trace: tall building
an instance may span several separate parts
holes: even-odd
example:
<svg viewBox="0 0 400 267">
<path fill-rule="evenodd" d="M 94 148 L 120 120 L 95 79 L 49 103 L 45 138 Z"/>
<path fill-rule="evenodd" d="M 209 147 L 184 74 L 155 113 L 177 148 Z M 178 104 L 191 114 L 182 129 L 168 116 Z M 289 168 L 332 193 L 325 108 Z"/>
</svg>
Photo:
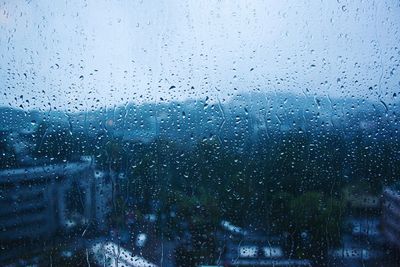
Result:
<svg viewBox="0 0 400 267">
<path fill-rule="evenodd" d="M 0 171 L 0 241 L 4 244 L 11 244 L 23 240 L 45 239 L 60 233 L 71 231 L 80 227 L 101 230 L 105 228 L 106 224 L 107 214 L 111 205 L 111 178 L 105 173 L 97 171 L 91 157 L 82 157 L 80 161 L 69 163 L 63 163 L 46 166 L 39 166 L 4 170 Z M 0 261 L 7 257 L 7 253 L 2 253 Z"/>
</svg>

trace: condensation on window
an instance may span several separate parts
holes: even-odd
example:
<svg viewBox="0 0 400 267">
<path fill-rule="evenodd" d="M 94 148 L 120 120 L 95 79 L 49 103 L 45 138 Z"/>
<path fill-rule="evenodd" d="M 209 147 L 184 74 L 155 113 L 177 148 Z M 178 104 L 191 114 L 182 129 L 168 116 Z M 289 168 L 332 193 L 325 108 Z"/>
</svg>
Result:
<svg viewBox="0 0 400 267">
<path fill-rule="evenodd" d="M 309 1 L 206 1 L 150 0 L 146 1 L 72 0 L 0 0 L 0 266 L 157 266 L 161 267 L 244 266 L 400 266 L 400 153 L 399 112 L 400 74 L 400 5 L 398 1 Z"/>
</svg>

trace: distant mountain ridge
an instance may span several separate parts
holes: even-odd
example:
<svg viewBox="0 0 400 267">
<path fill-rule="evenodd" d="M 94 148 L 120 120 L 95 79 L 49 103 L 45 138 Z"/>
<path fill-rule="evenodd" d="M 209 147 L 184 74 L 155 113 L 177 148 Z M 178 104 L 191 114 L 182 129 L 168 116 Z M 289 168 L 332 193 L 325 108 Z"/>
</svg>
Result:
<svg viewBox="0 0 400 267">
<path fill-rule="evenodd" d="M 283 93 L 279 94 L 250 93 L 237 95 L 226 101 L 222 101 L 216 96 L 208 98 L 188 100 L 181 102 L 171 102 L 149 103 L 138 105 L 132 103 L 112 108 L 105 108 L 83 112 L 70 113 L 59 111 L 50 111 L 45 113 L 37 111 L 27 111 L 4 107 L 0 108 L 0 118 L 2 122 L 1 130 L 24 130 L 33 128 L 43 121 L 50 125 L 58 125 L 62 128 L 67 128 L 71 131 L 83 132 L 92 135 L 106 134 L 128 140 L 150 140 L 158 136 L 188 140 L 215 136 L 221 139 L 244 138 L 248 136 L 263 134 L 272 134 L 291 130 L 302 131 L 312 128 L 321 127 L 340 127 L 344 129 L 357 126 L 366 128 L 371 127 L 383 120 L 393 127 L 397 127 L 397 116 L 399 109 L 397 104 L 388 104 L 353 98 L 339 98 L 304 96 Z"/>
</svg>

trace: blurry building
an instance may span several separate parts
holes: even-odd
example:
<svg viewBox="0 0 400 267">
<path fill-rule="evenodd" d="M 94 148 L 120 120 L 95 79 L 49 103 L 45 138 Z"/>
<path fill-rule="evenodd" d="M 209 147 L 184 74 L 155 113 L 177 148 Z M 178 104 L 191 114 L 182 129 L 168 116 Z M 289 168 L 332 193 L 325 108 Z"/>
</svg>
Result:
<svg viewBox="0 0 400 267">
<path fill-rule="evenodd" d="M 356 190 L 348 188 L 347 188 L 343 190 L 344 200 L 349 208 L 355 211 L 357 211 L 355 210 L 362 211 L 363 214 L 367 211 L 374 212 L 379 212 L 381 206 L 380 197 L 364 191 L 362 190 Z"/>
<path fill-rule="evenodd" d="M 148 261 L 142 257 L 134 254 L 130 251 L 122 247 L 115 243 L 111 242 L 97 242 L 92 245 L 91 250 L 91 254 L 95 262 L 99 266 L 105 266 L 116 267 L 120 266 L 133 267 L 155 267 L 158 266 Z"/>
<path fill-rule="evenodd" d="M 1 240 L 8 239 L 20 239 L 26 237 L 36 237 L 53 234 L 57 230 L 72 228 L 76 225 L 84 225 L 95 222 L 96 226 L 104 225 L 109 205 L 106 198 L 110 196 L 111 185 L 105 174 L 94 170 L 91 161 L 83 160 L 79 162 L 52 165 L 48 166 L 4 170 L 0 172 L 1 197 L 0 202 L 0 225 L 1 229 L 0 236 Z"/>
<path fill-rule="evenodd" d="M 398 187 L 392 186 L 394 187 L 389 187 L 384 189 L 383 196 L 383 203 L 382 230 L 384 235 L 389 242 L 394 246 L 400 249 L 400 191 Z"/>
<path fill-rule="evenodd" d="M 285 253 L 282 243 L 282 238 L 277 236 L 267 236 L 263 233 L 254 231 L 249 231 L 243 228 L 234 225 L 227 221 L 222 221 L 221 224 L 222 231 L 217 234 L 217 238 L 220 249 L 220 257 L 216 263 L 219 267 L 220 265 L 227 266 L 284 266 L 289 267 L 312 266 L 311 261 L 306 259 L 294 259 L 287 253 Z"/>
<path fill-rule="evenodd" d="M 82 157 L 80 161 L 69 163 L 63 163 L 45 166 L 39 166 L 4 170 L 0 171 L 0 241 L 4 244 L 12 244 L 22 240 L 44 239 L 62 233 L 72 231 L 90 226 L 91 230 L 101 230 L 105 228 L 111 200 L 111 181 L 106 173 L 96 171 L 91 157 Z M 0 256 L 0 261 L 5 260 L 7 252 Z M 16 246 L 5 246 L 12 248 Z"/>
</svg>

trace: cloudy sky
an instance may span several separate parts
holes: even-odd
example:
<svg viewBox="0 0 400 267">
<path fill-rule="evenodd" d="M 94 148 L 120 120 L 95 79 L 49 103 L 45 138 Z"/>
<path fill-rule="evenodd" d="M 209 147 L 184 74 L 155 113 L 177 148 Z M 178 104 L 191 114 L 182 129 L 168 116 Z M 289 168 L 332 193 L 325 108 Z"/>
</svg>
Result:
<svg viewBox="0 0 400 267">
<path fill-rule="evenodd" d="M 153 0 L 133 1 L 89 0 L 85 1 L 71 0 L 56 1 L 34 0 L 3 0 L 0 4 L 0 82 L 1 92 L 0 105 L 46 110 L 53 109 L 83 110 L 134 102 L 183 100 L 189 98 L 218 97 L 223 101 L 243 92 L 258 91 L 269 93 L 279 92 L 336 97 L 360 97 L 372 100 L 394 101 L 393 94 L 400 92 L 400 1 L 325 1 L 321 0 L 287 1 L 279 0 L 259 1 Z"/>
</svg>

